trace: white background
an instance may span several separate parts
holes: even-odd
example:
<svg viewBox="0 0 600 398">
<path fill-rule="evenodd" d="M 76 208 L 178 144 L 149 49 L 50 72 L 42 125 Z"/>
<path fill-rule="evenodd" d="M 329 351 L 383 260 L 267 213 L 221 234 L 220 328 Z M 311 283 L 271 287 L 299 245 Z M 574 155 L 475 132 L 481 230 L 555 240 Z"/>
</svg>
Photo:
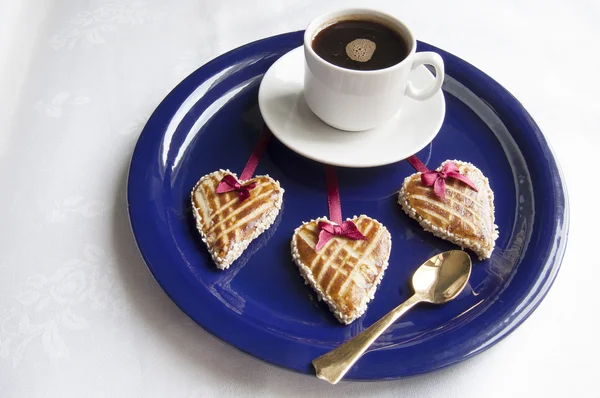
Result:
<svg viewBox="0 0 600 398">
<path fill-rule="evenodd" d="M 599 271 L 596 207 L 599 193 L 600 79 L 600 4 L 597 0 L 561 1 L 371 1 L 372 5 L 392 12 L 413 27 L 418 38 L 456 54 L 489 74 L 520 99 L 548 137 L 564 170 L 571 200 L 571 231 L 566 256 L 555 284 L 537 311 L 515 332 L 488 351 L 451 368 L 401 381 L 329 385 L 322 381 L 266 365 L 217 340 L 188 319 L 155 284 L 138 255 L 129 231 L 124 193 L 127 164 L 143 123 L 162 98 L 185 76 L 215 56 L 252 40 L 305 27 L 319 13 L 359 2 L 299 0 L 246 1 L 242 0 L 61 0 L 0 0 L 0 221 L 0 396 L 5 397 L 198 397 L 218 395 L 245 396 L 356 396 L 493 397 L 598 396 L 600 341 L 597 298 Z"/>
</svg>

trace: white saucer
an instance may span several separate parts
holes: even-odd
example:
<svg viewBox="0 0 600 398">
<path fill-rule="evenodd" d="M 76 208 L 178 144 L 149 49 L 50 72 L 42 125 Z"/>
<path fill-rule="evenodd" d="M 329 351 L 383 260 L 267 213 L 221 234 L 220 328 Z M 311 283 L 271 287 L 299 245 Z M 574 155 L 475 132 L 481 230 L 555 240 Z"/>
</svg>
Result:
<svg viewBox="0 0 600 398">
<path fill-rule="evenodd" d="M 371 130 L 356 132 L 347 132 L 336 129 L 322 122 L 308 107 L 304 99 L 303 92 L 304 69 L 305 65 L 303 48 L 299 47 L 286 54 L 274 63 L 264 76 L 259 89 L 259 105 L 264 121 L 272 132 L 282 143 L 301 155 L 316 161 L 332 165 L 346 167 L 373 167 L 398 162 L 416 153 L 432 141 L 439 131 L 445 116 L 445 101 L 442 91 L 425 101 L 417 101 L 407 97 L 404 102 L 400 111 L 386 124 Z M 411 72 L 409 80 L 417 87 L 425 87 L 433 81 L 434 77 L 423 65 Z"/>
</svg>

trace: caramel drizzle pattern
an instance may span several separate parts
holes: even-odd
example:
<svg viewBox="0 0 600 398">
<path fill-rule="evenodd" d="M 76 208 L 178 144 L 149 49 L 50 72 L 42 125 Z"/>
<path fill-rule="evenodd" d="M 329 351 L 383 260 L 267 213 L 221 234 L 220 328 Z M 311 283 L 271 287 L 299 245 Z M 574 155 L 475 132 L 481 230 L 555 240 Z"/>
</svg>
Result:
<svg viewBox="0 0 600 398">
<path fill-rule="evenodd" d="M 331 287 L 334 283 L 337 277 L 341 274 L 346 277 L 346 278 L 339 291 L 338 292 L 338 297 L 344 294 L 343 286 L 346 285 L 352 276 L 354 271 L 359 268 L 364 259 L 370 253 L 367 251 L 358 257 L 356 254 L 356 249 L 363 241 L 347 241 L 345 246 L 349 246 L 345 249 L 347 250 L 347 254 L 341 262 L 339 267 L 337 268 L 328 285 L 327 286 L 327 293 L 329 293 Z M 357 263 L 350 273 L 346 274 L 344 268 L 344 264 L 352 257 L 356 258 Z M 374 226 L 374 223 L 369 223 L 363 232 L 364 236 L 368 236 L 368 234 Z M 371 269 L 370 264 L 366 263 L 370 270 Z M 364 225 L 366 221 L 364 221 L 361 226 L 365 226 Z"/>
<path fill-rule="evenodd" d="M 379 241 L 383 232 L 383 228 L 379 228 L 376 235 L 369 243 L 365 251 L 357 256 L 356 249 L 363 241 L 356 241 L 346 240 L 342 243 L 338 242 L 338 239 L 332 239 L 326 246 L 320 249 L 324 251 L 335 242 L 339 245 L 336 250 L 322 267 L 318 275 L 313 275 L 315 282 L 319 284 L 321 289 L 328 294 L 331 286 L 335 285 L 334 282 L 336 278 L 340 277 L 340 274 L 347 277 L 337 294 L 338 297 L 342 297 L 352 283 L 356 284 L 354 277 L 358 272 L 363 278 L 361 265 L 366 265 L 372 271 L 374 271 L 372 265 L 364 260 L 370 256 L 375 246 L 380 243 Z M 340 264 L 340 266 L 335 268 L 335 273 L 331 278 L 327 286 L 321 286 L 321 278 L 326 272 L 328 268 L 334 268 L 331 263 L 337 254 L 345 247 L 348 253 Z M 313 233 L 312 234 L 304 233 L 298 234 L 299 238 L 311 247 L 315 248 L 316 242 L 313 236 L 318 234 L 316 229 L 308 228 L 304 229 Z M 352 255 L 357 261 L 356 265 L 350 273 L 346 274 L 343 269 L 343 266 Z M 373 222 L 369 222 L 362 234 L 367 235 L 376 224 Z M 321 257 L 317 256 L 308 267 L 312 270 L 315 264 Z M 363 218 L 360 225 L 364 226 L 369 220 Z M 375 269 L 377 273 L 381 270 Z"/>
<path fill-rule="evenodd" d="M 213 224 L 207 232 L 211 232 L 217 229 L 220 225 L 225 223 L 229 220 L 234 217 L 241 212 L 250 207 L 257 201 L 261 199 L 266 196 L 270 195 L 269 191 L 262 192 L 262 188 L 264 188 L 267 184 L 256 185 L 257 195 L 249 200 L 245 201 L 242 206 L 235 210 L 231 212 L 222 219 L 218 220 L 218 212 L 212 215 Z M 232 203 L 239 201 L 239 199 L 236 194 L 236 197 L 228 202 L 229 203 L 224 206 L 228 206 Z M 220 210 L 222 208 L 216 207 Z"/>
<path fill-rule="evenodd" d="M 465 189 L 461 191 L 453 187 L 446 185 L 446 190 L 453 193 L 450 195 L 446 195 L 446 201 L 463 207 L 468 211 L 474 216 L 481 220 L 481 218 L 478 213 L 474 212 L 467 204 L 462 203 L 457 200 L 456 201 L 457 197 L 460 197 L 471 202 L 471 204 L 476 204 L 481 210 L 485 211 L 484 205 L 478 201 L 476 196 L 474 197 L 464 193 Z M 420 193 L 422 197 L 430 194 L 430 191 L 419 185 L 415 187 L 415 192 L 411 194 L 416 197 Z M 438 203 L 437 201 L 433 201 L 427 197 L 427 202 L 434 204 Z"/>
<path fill-rule="evenodd" d="M 234 197 L 228 202 L 223 206 L 218 206 L 213 210 L 217 210 L 213 213 L 213 219 L 214 219 L 224 211 L 228 209 L 239 200 L 238 196 L 237 195 Z M 254 190 L 261 189 L 257 192 L 261 192 L 264 187 L 269 184 L 268 180 L 267 182 L 263 182 L 258 184 L 257 185 L 254 189 Z M 214 191 L 218 185 L 218 184 L 215 180 L 215 184 L 211 187 Z M 248 202 L 244 202 L 244 206 L 243 206 L 239 209 L 247 207 Z"/>
<path fill-rule="evenodd" d="M 440 206 L 439 203 L 433 201 L 426 196 L 418 195 L 411 195 L 411 199 L 415 199 L 423 201 L 428 203 L 434 207 L 435 209 L 439 209 L 436 218 L 446 221 L 451 222 L 452 220 L 452 216 L 459 218 L 463 222 L 469 226 L 473 231 L 477 230 L 475 225 L 467 218 L 462 216 L 453 209 L 452 207 Z M 445 219 L 439 210 L 443 211 L 449 214 L 448 220 Z M 424 208 L 420 208 L 424 212 L 433 215 L 431 212 Z M 445 200 L 449 200 L 447 196 Z M 480 220 L 479 216 L 476 217 Z"/>
<path fill-rule="evenodd" d="M 257 201 L 270 194 L 268 191 L 262 192 L 263 188 L 269 185 L 269 181 L 259 183 L 252 191 L 259 193 L 246 202 L 237 209 L 226 214 L 223 218 L 219 217 L 223 212 L 227 210 L 239 200 L 236 194 L 224 204 L 220 203 L 222 195 L 216 195 L 214 192 L 220 180 L 224 174 L 221 174 L 212 178 L 206 180 L 200 185 L 205 203 L 201 203 L 203 215 L 206 215 L 205 207 L 209 214 L 212 213 L 209 217 L 204 217 L 207 237 L 216 230 L 238 214 L 256 203 Z M 245 217 L 236 221 L 229 228 L 225 228 L 215 237 L 210 240 L 216 242 L 230 232 L 234 231 L 234 235 L 231 239 L 237 239 L 239 231 L 235 229 L 263 216 L 260 212 L 269 206 L 271 202 L 267 202 L 259 207 Z M 212 204 L 209 198 L 212 198 Z"/>
<path fill-rule="evenodd" d="M 477 206 L 479 210 L 487 215 L 491 212 L 486 203 L 479 201 L 479 196 L 481 192 L 470 191 L 470 188 L 463 184 L 454 184 L 451 182 L 447 182 L 446 187 L 447 192 L 452 192 L 452 195 L 446 195 L 447 204 L 432 200 L 429 196 L 430 192 L 424 188 L 419 184 L 420 178 L 416 175 L 408 184 L 414 190 L 410 194 L 409 199 L 415 199 L 430 204 L 434 209 L 430 210 L 421 205 L 419 210 L 443 223 L 451 223 L 455 217 L 465 224 L 469 226 L 473 232 L 478 231 L 473 221 L 482 226 L 485 230 L 489 229 L 485 221 L 480 213 L 472 209 L 473 205 Z M 460 167 L 460 172 L 464 175 L 471 174 L 470 177 L 477 185 L 481 189 L 483 185 L 479 173 L 469 173 L 470 169 Z M 456 213 L 455 206 L 465 210 L 472 216 L 470 219 L 463 215 Z M 462 203 L 456 199 L 469 200 L 469 203 Z M 448 214 L 447 218 L 444 213 Z M 476 194 L 472 195 L 471 192 Z"/>
<path fill-rule="evenodd" d="M 363 263 L 363 259 L 371 255 L 371 253 L 376 245 L 378 245 L 380 240 L 383 229 L 379 228 L 376 236 L 372 239 L 362 255 L 360 256 L 356 266 L 350 273 L 347 279 L 344 284 L 340 287 L 340 291 L 338 292 L 338 296 L 342 297 L 348 288 L 351 282 L 356 284 L 354 280 L 354 275 L 362 270 L 361 264 Z M 371 265 L 365 262 L 365 263 L 372 271 Z"/>
<path fill-rule="evenodd" d="M 359 266 L 365 256 L 367 255 L 363 254 L 362 257 L 356 256 L 356 248 L 363 242 L 359 241 L 353 241 L 344 239 L 343 241 L 336 239 L 331 239 L 322 250 L 326 250 L 328 246 L 334 244 L 331 242 L 336 242 L 339 246 L 336 251 L 330 257 L 320 270 L 319 275 L 315 275 L 315 279 L 320 283 L 323 275 L 329 267 L 333 268 L 330 264 L 342 249 L 346 248 L 348 253 L 341 263 L 339 267 L 335 268 L 334 274 L 331 278 L 327 286 L 322 286 L 323 290 L 329 293 L 329 288 L 340 273 L 348 278 L 351 275 L 343 272 L 343 264 L 352 256 L 356 257 Z M 365 230 L 363 231 L 363 235 L 367 235 L 373 227 L 374 223 L 369 223 Z M 310 267 L 312 270 L 316 262 L 320 257 L 316 257 Z M 366 221 L 361 219 L 362 224 L 360 226 L 364 225 Z"/>
<path fill-rule="evenodd" d="M 346 247 L 347 254 L 342 260 L 339 267 L 335 270 L 334 274 L 326 287 L 326 291 L 329 295 L 331 287 L 335 285 L 337 278 L 342 277 L 346 277 L 346 281 L 342 285 L 348 280 L 352 271 L 349 273 L 345 273 L 344 266 L 349 260 L 353 254 L 356 259 L 355 250 L 360 243 L 360 241 L 352 241 L 347 249 Z M 372 229 L 373 225 L 372 222 L 364 232 L 365 236 Z M 359 267 L 361 263 L 362 259 L 357 259 L 357 267 Z M 338 296 L 343 292 L 338 291 Z M 370 270 L 371 269 L 370 264 L 368 264 Z"/>
</svg>

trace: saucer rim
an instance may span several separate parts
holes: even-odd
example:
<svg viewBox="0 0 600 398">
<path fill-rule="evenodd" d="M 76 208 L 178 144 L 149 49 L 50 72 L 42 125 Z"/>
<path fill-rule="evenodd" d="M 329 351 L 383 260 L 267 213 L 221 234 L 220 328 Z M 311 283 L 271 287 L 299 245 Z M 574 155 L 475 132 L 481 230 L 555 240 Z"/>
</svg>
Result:
<svg viewBox="0 0 600 398">
<path fill-rule="evenodd" d="M 400 155 L 390 160 L 383 161 L 377 161 L 378 157 L 373 157 L 371 161 L 364 161 L 360 158 L 354 157 L 348 157 L 352 162 L 341 162 L 312 155 L 309 151 L 290 145 L 280 132 L 273 120 L 273 115 L 265 107 L 263 96 L 265 91 L 263 83 L 270 73 L 274 73 L 278 65 L 283 62 L 285 58 L 291 56 L 295 52 L 303 52 L 303 46 L 299 46 L 282 55 L 279 59 L 278 58 L 265 73 L 259 87 L 258 98 L 258 103 L 261 115 L 266 125 L 277 139 L 289 149 L 306 158 L 316 162 L 338 167 L 351 168 L 370 168 L 386 166 L 392 164 L 402 161 L 425 148 L 435 139 L 441 130 L 446 116 L 446 99 L 442 88 L 441 93 L 441 111 L 439 114 L 438 122 L 435 127 L 430 130 L 433 132 L 430 138 L 423 144 L 410 151 L 411 153 Z M 350 131 L 338 129 L 324 122 L 315 115 L 315 116 L 326 128 L 351 133 L 360 134 L 370 130 L 354 131 Z M 388 121 L 377 127 L 384 126 L 392 121 Z M 423 64 L 417 67 L 427 69 Z M 392 118 L 396 117 L 396 112 Z M 296 95 L 302 95 L 300 92 Z M 433 100 L 433 97 L 427 100 Z"/>
</svg>

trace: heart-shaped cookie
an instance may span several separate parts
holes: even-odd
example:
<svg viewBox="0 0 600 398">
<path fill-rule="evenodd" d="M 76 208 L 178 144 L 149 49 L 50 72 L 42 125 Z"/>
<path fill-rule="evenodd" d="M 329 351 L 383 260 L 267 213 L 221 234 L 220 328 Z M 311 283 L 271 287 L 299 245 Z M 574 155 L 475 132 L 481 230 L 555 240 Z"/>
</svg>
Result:
<svg viewBox="0 0 600 398">
<path fill-rule="evenodd" d="M 415 173 L 405 179 L 398 197 L 398 202 L 409 216 L 417 220 L 424 229 L 441 238 L 473 251 L 482 259 L 489 258 L 493 251 L 498 234 L 494 216 L 494 195 L 488 180 L 479 169 L 470 163 L 456 160 L 451 161 L 447 160 L 436 171 L 440 171 L 447 162 L 453 162 L 458 167 L 460 174 L 467 177 L 474 183 L 478 190 L 476 191 L 457 179 L 447 178 L 445 184 L 445 198 L 441 198 L 434 193 L 434 188 L 422 185 L 421 173 Z"/>
<path fill-rule="evenodd" d="M 319 251 L 315 250 L 318 241 L 319 229 L 318 222 L 327 221 L 327 217 L 304 223 L 295 230 L 291 243 L 292 256 L 306 282 L 316 291 L 319 299 L 325 301 L 338 320 L 345 324 L 349 324 L 364 313 L 369 302 L 373 297 L 387 267 L 391 248 L 391 236 L 387 229 L 381 223 L 364 215 L 351 219 L 366 238 L 365 240 L 353 240 L 339 236 L 332 237 Z"/>
<path fill-rule="evenodd" d="M 281 208 L 284 190 L 277 181 L 268 176 L 258 176 L 246 181 L 239 181 L 243 185 L 256 184 L 249 190 L 250 196 L 242 202 L 237 191 L 217 193 L 216 189 L 222 179 L 227 175 L 232 175 L 237 181 L 237 176 L 228 170 L 220 170 L 202 177 L 195 186 L 191 194 L 192 209 L 196 222 L 196 226 L 214 261 L 219 269 L 226 269 L 237 259 L 253 240 L 270 227 L 275 220 Z"/>
</svg>

